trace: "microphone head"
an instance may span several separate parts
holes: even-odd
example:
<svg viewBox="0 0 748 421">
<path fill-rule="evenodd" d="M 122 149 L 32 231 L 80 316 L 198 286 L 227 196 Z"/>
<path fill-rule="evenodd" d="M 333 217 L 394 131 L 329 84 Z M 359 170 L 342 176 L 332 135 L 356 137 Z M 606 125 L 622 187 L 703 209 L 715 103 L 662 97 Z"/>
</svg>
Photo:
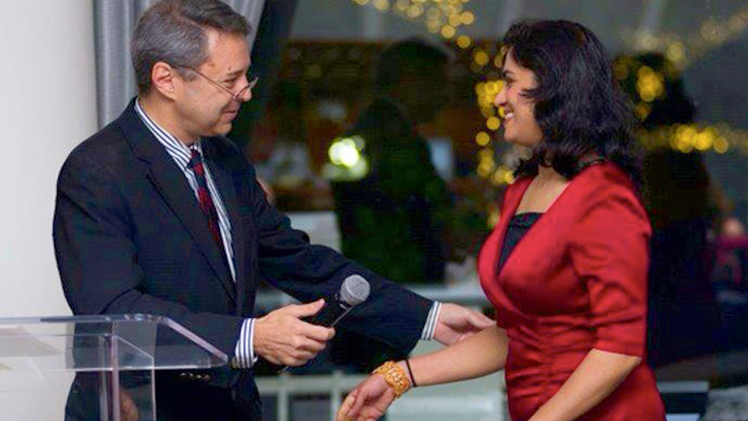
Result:
<svg viewBox="0 0 748 421">
<path fill-rule="evenodd" d="M 370 284 L 360 275 L 355 274 L 347 277 L 342 283 L 340 291 L 340 300 L 350 306 L 355 306 L 361 303 L 367 299 L 370 292 Z"/>
</svg>

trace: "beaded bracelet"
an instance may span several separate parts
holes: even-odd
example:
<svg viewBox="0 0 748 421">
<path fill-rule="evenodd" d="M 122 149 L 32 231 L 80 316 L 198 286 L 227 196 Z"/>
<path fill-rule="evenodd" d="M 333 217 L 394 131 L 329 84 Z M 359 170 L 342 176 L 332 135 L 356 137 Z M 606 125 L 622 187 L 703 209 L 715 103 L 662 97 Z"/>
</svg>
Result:
<svg viewBox="0 0 748 421">
<path fill-rule="evenodd" d="M 375 369 L 372 373 L 382 375 L 385 381 L 393 388 L 396 399 L 408 390 L 410 383 L 406 374 L 402 368 L 399 365 L 392 361 L 387 361 Z"/>
</svg>

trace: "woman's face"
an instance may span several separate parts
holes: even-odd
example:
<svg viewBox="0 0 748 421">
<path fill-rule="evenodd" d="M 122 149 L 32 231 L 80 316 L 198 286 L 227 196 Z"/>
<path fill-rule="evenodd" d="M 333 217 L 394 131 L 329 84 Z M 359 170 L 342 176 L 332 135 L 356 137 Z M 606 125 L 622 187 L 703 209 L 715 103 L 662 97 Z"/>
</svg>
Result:
<svg viewBox="0 0 748 421">
<path fill-rule="evenodd" d="M 504 114 L 503 122 L 504 128 L 504 137 L 506 141 L 523 146 L 533 147 L 539 144 L 543 137 L 542 132 L 534 116 L 534 102 L 522 94 L 526 91 L 535 88 L 537 84 L 534 73 L 530 70 L 522 67 L 516 62 L 510 49 L 506 55 L 502 71 L 505 79 L 504 86 L 495 99 L 495 106 L 503 108 Z"/>
</svg>

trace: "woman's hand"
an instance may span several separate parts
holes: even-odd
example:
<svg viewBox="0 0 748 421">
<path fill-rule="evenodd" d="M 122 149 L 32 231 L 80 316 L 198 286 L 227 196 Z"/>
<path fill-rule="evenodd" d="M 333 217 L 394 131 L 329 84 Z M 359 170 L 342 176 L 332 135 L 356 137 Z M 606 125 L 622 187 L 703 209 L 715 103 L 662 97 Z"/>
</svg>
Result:
<svg viewBox="0 0 748 421">
<path fill-rule="evenodd" d="M 382 417 L 395 398 L 394 390 L 389 386 L 382 376 L 378 374 L 374 374 L 361 383 L 347 395 L 338 412 L 336 417 L 336 421 L 374 421 Z"/>
</svg>

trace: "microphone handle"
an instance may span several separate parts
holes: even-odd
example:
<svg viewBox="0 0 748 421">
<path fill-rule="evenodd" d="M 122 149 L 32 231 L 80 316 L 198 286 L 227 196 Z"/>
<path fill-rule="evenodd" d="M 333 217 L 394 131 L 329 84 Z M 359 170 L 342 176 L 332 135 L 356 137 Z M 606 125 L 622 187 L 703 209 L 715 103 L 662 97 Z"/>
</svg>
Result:
<svg viewBox="0 0 748 421">
<path fill-rule="evenodd" d="M 346 314 L 352 310 L 353 306 L 346 306 L 341 303 L 334 301 L 324 307 L 315 315 L 308 319 L 303 320 L 311 324 L 327 327 L 334 327 Z"/>
<path fill-rule="evenodd" d="M 338 322 L 349 312 L 353 309 L 354 306 L 347 306 L 337 300 L 337 295 L 335 299 L 328 303 L 316 314 L 308 318 L 304 318 L 303 320 L 311 324 L 328 327 L 335 327 Z M 279 374 L 287 371 L 292 367 L 285 365 L 277 372 Z"/>
</svg>

